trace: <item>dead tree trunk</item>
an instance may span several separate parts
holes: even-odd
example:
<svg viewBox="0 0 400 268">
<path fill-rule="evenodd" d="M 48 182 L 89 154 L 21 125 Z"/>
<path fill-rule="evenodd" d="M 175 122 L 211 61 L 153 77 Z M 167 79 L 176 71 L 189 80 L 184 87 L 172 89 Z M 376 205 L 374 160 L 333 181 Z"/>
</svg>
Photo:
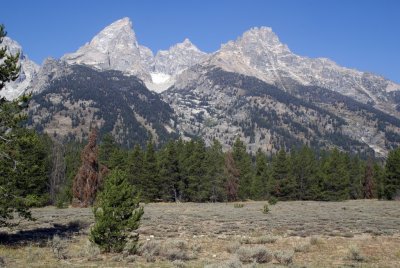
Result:
<svg viewBox="0 0 400 268">
<path fill-rule="evenodd" d="M 98 151 L 96 143 L 97 136 L 97 132 L 94 128 L 90 134 L 88 143 L 83 150 L 81 156 L 81 160 L 82 164 L 77 174 L 74 179 L 72 193 L 73 191 L 73 198 L 72 205 L 75 207 L 84 207 L 91 206 L 95 199 L 97 190 L 99 186 L 100 182 L 99 170 L 98 159 Z"/>
<path fill-rule="evenodd" d="M 50 176 L 49 186 L 50 190 L 50 197 L 53 204 L 56 202 L 56 197 L 60 190 L 61 184 L 62 186 L 65 181 L 65 168 L 64 153 L 64 149 L 63 145 L 56 141 L 54 141 L 52 149 L 52 168 Z"/>
</svg>

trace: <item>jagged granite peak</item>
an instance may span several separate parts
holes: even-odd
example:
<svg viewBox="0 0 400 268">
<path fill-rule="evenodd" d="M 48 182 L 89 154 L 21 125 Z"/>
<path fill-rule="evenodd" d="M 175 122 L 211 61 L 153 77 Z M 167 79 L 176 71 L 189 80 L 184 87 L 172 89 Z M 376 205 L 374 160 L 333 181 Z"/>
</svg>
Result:
<svg viewBox="0 0 400 268">
<path fill-rule="evenodd" d="M 144 46 L 140 45 L 139 44 L 140 57 L 142 62 L 147 70 L 150 72 L 153 70 L 154 62 L 154 56 L 152 50 Z"/>
<path fill-rule="evenodd" d="M 268 27 L 254 27 L 247 31 L 240 37 L 237 39 L 236 43 L 240 44 L 245 50 L 253 50 L 260 46 L 260 44 L 263 44 L 263 48 L 273 51 L 276 53 L 290 53 L 289 49 L 286 44 L 281 43 L 278 37 L 272 30 L 272 28 Z"/>
<path fill-rule="evenodd" d="M 162 73 L 167 74 L 172 76 L 176 75 L 180 73 L 184 70 L 202 61 L 207 57 L 207 53 L 200 51 L 187 37 L 184 41 L 173 46 L 172 46 L 167 50 L 161 50 L 156 54 L 155 59 L 154 71 L 157 73 Z"/>
<path fill-rule="evenodd" d="M 90 41 L 73 53 L 67 54 L 62 57 L 63 60 L 70 64 L 81 64 L 91 66 L 101 70 L 118 70 L 128 74 L 132 74 L 137 76 L 144 80 L 150 79 L 148 72 L 148 68 L 145 63 L 150 54 L 148 49 L 139 45 L 132 27 L 132 23 L 129 18 L 123 18 L 111 24 L 105 28 Z"/>
<path fill-rule="evenodd" d="M 5 88 L 0 92 L 0 96 L 5 98 L 9 100 L 12 100 L 25 93 L 27 88 L 32 82 L 36 76 L 38 71 L 39 67 L 36 63 L 29 59 L 27 55 L 25 55 L 20 44 L 14 40 L 8 37 L 4 37 L 1 47 L 7 46 L 8 52 L 14 55 L 20 53 L 19 59 L 19 63 L 21 66 L 21 70 L 19 76 L 16 80 L 6 84 Z"/>
<path fill-rule="evenodd" d="M 154 58 L 152 70 L 151 75 L 152 80 L 146 83 L 147 87 L 152 90 L 159 93 L 165 90 L 171 86 L 175 83 L 175 77 L 190 67 L 203 61 L 208 57 L 208 54 L 200 50 L 186 37 L 183 42 L 176 44 L 172 46 L 167 50 L 159 50 Z"/>
<path fill-rule="evenodd" d="M 168 90 L 162 93 L 165 99 L 179 115 L 177 125 L 181 135 L 188 137 L 199 135 L 209 142 L 216 138 L 228 149 L 238 134 L 246 142 L 249 150 L 254 152 L 259 148 L 266 151 L 276 150 L 275 146 L 284 140 L 289 139 L 287 146 L 306 138 L 311 144 L 315 141 L 338 146 L 340 142 L 346 140 L 355 146 L 367 146 L 380 156 L 385 156 L 390 148 L 397 146 L 400 142 L 400 85 L 377 75 L 343 67 L 326 58 L 310 58 L 297 55 L 281 42 L 270 27 L 252 28 L 236 40 L 222 45 L 220 50 L 211 55 L 204 61 L 184 71 L 176 77 L 174 85 Z M 308 125 L 310 129 L 298 136 L 298 131 Z M 342 123 L 330 125 L 321 121 L 331 122 L 335 116 L 334 121 Z M 298 108 L 294 108 L 295 103 L 302 103 Z M 287 125 L 288 121 L 293 121 L 293 126 Z M 344 150 L 353 151 L 345 146 Z M 266 84 L 260 83 L 255 77 Z"/>
<path fill-rule="evenodd" d="M 42 65 L 37 72 L 37 76 L 29 85 L 26 90 L 27 93 L 32 93 L 37 94 L 42 92 L 46 87 L 50 85 L 52 81 L 66 75 L 71 73 L 71 65 L 61 60 L 49 57 L 44 60 Z"/>
<path fill-rule="evenodd" d="M 324 58 L 310 58 L 297 55 L 291 52 L 287 45 L 281 43 L 279 39 L 272 29 L 267 27 L 261 27 L 259 28 L 253 28 L 246 32 L 235 41 L 231 41 L 221 46 L 221 48 L 206 61 L 205 65 L 217 66 L 227 71 L 256 77 L 266 82 L 277 86 L 286 91 L 290 91 L 291 84 L 311 85 L 318 86 L 333 90 L 362 102 L 373 104 L 375 107 L 387 112 L 399 116 L 395 103 L 391 103 L 388 97 L 388 93 L 392 91 L 400 90 L 400 85 L 395 83 L 380 76 L 340 66 L 331 60 Z"/>
</svg>

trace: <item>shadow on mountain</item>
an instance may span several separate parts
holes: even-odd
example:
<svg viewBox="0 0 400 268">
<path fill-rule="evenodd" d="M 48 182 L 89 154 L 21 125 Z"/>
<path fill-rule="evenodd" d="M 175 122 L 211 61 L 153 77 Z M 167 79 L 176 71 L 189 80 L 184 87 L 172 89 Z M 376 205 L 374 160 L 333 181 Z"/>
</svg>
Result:
<svg viewBox="0 0 400 268">
<path fill-rule="evenodd" d="M 67 224 L 53 224 L 53 227 L 43 228 L 38 228 L 30 230 L 23 231 L 19 231 L 16 233 L 12 233 L 0 232 L 0 245 L 15 246 L 19 246 L 24 245 L 33 244 L 41 246 L 45 246 L 53 237 L 53 236 L 57 235 L 61 238 L 70 238 L 74 235 L 78 234 L 83 229 L 87 228 L 90 224 L 79 221 L 72 221 Z"/>
</svg>

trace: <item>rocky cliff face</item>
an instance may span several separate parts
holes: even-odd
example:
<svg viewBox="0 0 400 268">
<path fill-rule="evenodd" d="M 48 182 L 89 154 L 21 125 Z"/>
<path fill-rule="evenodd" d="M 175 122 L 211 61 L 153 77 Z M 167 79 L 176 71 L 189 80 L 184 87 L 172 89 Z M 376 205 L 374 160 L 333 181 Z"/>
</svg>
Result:
<svg viewBox="0 0 400 268">
<path fill-rule="evenodd" d="M 167 74 L 171 76 L 175 76 L 190 67 L 202 61 L 206 58 L 207 54 L 201 51 L 194 45 L 193 45 L 189 39 L 185 39 L 182 43 L 179 43 L 171 47 L 167 50 L 162 50 L 157 53 L 155 57 L 154 64 L 154 72 Z"/>
<path fill-rule="evenodd" d="M 355 151 L 359 150 L 368 151 L 366 146 L 374 150 L 376 154 L 384 156 L 389 148 L 400 145 L 400 90 L 400 85 L 376 75 L 342 67 L 328 59 L 320 58 L 313 59 L 296 55 L 285 45 L 281 43 L 271 28 L 263 27 L 249 30 L 236 40 L 223 45 L 219 50 L 200 63 L 186 70 L 176 77 L 174 84 L 170 89 L 162 94 L 164 98 L 174 109 L 178 116 L 178 128 L 182 135 L 189 137 L 197 135 L 205 137 L 208 142 L 217 137 L 228 148 L 237 134 L 247 141 L 249 150 L 255 151 L 259 148 L 269 151 L 304 143 L 319 147 L 337 146 L 345 150 Z M 274 94 L 270 95 L 269 89 L 274 88 Z"/>
<path fill-rule="evenodd" d="M 0 93 L 0 96 L 4 97 L 9 100 L 12 100 L 23 94 L 30 85 L 35 79 L 38 71 L 39 70 L 39 66 L 27 57 L 24 53 L 21 46 L 15 41 L 7 37 L 6 36 L 3 40 L 2 46 L 7 46 L 10 53 L 14 55 L 20 52 L 19 62 L 21 66 L 21 71 L 19 76 L 17 80 L 9 83 L 6 86 Z"/>
<path fill-rule="evenodd" d="M 61 59 L 70 64 L 81 64 L 90 66 L 102 70 L 118 70 L 128 74 L 136 75 L 142 79 L 146 80 L 150 79 L 148 72 L 148 69 L 145 63 L 147 58 L 152 56 L 149 51 L 142 47 L 140 47 L 136 39 L 136 36 L 133 30 L 131 21 L 127 18 L 124 18 L 113 23 L 105 28 L 88 43 L 81 47 L 76 52 L 64 55 Z"/>
<path fill-rule="evenodd" d="M 182 43 L 176 44 L 169 49 L 160 51 L 154 56 L 152 51 L 148 48 L 139 44 L 132 27 L 132 22 L 127 18 L 123 18 L 106 27 L 89 42 L 80 48 L 74 53 L 66 54 L 61 59 L 69 64 L 81 64 L 93 67 L 100 70 L 118 70 L 130 75 L 134 75 L 142 79 L 149 87 L 155 91 L 160 92 L 164 90 L 172 84 L 175 76 L 184 70 L 205 59 L 206 53 L 202 52 L 187 39 Z"/>
<path fill-rule="evenodd" d="M 290 92 L 292 84 L 297 84 L 309 86 L 318 86 L 333 90 L 361 102 L 370 104 L 389 113 L 400 115 L 395 108 L 395 104 L 389 97 L 391 91 L 396 91 L 400 90 L 400 85 L 384 78 L 370 73 L 366 73 L 351 69 L 339 66 L 331 60 L 324 58 L 309 58 L 300 56 L 291 52 L 287 45 L 281 43 L 276 35 L 271 28 L 265 27 L 251 29 L 245 33 L 235 41 L 231 41 L 221 47 L 210 59 L 206 65 L 217 66 L 229 72 L 234 72 L 256 77 L 268 83 L 273 84 L 286 91 Z"/>
<path fill-rule="evenodd" d="M 179 43 L 171 47 L 167 50 L 158 51 L 154 59 L 154 63 L 151 74 L 152 80 L 146 83 L 147 86 L 154 91 L 161 92 L 165 90 L 174 84 L 176 76 L 178 75 L 190 67 L 203 61 L 207 58 L 208 54 L 205 53 L 199 50 L 195 45 L 191 43 L 189 39 L 185 39 L 182 43 Z"/>
</svg>

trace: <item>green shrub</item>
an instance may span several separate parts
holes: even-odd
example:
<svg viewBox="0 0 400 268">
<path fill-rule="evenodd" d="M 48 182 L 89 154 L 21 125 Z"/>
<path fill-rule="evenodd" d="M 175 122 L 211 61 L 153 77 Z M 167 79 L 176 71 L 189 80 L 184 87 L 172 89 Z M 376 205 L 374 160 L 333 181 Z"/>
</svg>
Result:
<svg viewBox="0 0 400 268">
<path fill-rule="evenodd" d="M 231 259 L 223 262 L 211 264 L 205 265 L 204 268 L 242 268 L 243 266 L 240 260 L 235 257 Z"/>
<path fill-rule="evenodd" d="M 68 206 L 71 202 L 71 189 L 65 186 L 60 191 L 56 196 L 55 199 L 55 204 L 56 208 L 62 209 L 63 208 L 67 208 Z"/>
<path fill-rule="evenodd" d="M 83 257 L 90 261 L 98 260 L 99 259 L 98 257 L 100 254 L 100 248 L 95 244 L 87 240 L 84 246 L 80 252 L 80 257 Z"/>
<path fill-rule="evenodd" d="M 274 254 L 276 259 L 280 264 L 287 265 L 291 264 L 293 261 L 294 253 L 295 252 L 291 250 L 289 251 L 278 251 Z"/>
<path fill-rule="evenodd" d="M 322 242 L 319 237 L 315 236 L 312 236 L 310 239 L 310 245 L 317 245 L 322 243 Z"/>
<path fill-rule="evenodd" d="M 187 261 L 195 258 L 195 257 L 194 253 L 189 251 L 188 243 L 186 241 L 182 240 L 172 240 L 165 242 L 162 249 L 161 256 L 162 256 L 170 261 L 180 260 L 183 261 Z"/>
<path fill-rule="evenodd" d="M 57 199 L 55 204 L 56 208 L 60 209 L 64 209 L 68 207 L 68 203 L 65 202 L 61 199 Z"/>
<path fill-rule="evenodd" d="M 310 246 L 312 246 L 308 243 L 297 243 L 294 248 L 294 251 L 297 252 L 309 252 L 310 250 Z"/>
<path fill-rule="evenodd" d="M 268 202 L 270 205 L 274 205 L 277 204 L 278 200 L 276 197 L 273 196 L 269 198 Z"/>
<path fill-rule="evenodd" d="M 185 262 L 181 260 L 174 260 L 172 263 L 174 267 L 179 268 L 186 268 L 187 266 Z"/>
<path fill-rule="evenodd" d="M 268 204 L 264 204 L 262 211 L 264 214 L 268 214 L 270 210 Z"/>
<path fill-rule="evenodd" d="M 49 241 L 49 245 L 51 248 L 56 258 L 60 260 L 62 259 L 66 259 L 67 257 L 67 242 L 59 237 L 60 236 L 57 235 L 53 236 L 52 240 Z"/>
<path fill-rule="evenodd" d="M 270 244 L 275 243 L 278 239 L 278 237 L 270 235 L 264 235 L 266 236 L 261 236 L 256 238 L 257 245 L 258 244 Z"/>
<path fill-rule="evenodd" d="M 26 206 L 31 207 L 42 207 L 48 204 L 49 200 L 49 196 L 50 195 L 46 194 L 40 196 L 36 195 L 32 194 L 34 195 L 27 195 L 24 200 L 25 200 L 25 202 Z"/>
<path fill-rule="evenodd" d="M 278 239 L 278 237 L 270 235 L 264 235 L 266 236 L 252 237 L 244 237 L 240 239 L 240 242 L 243 244 L 270 244 L 275 243 Z"/>
<path fill-rule="evenodd" d="M 128 183 L 126 173 L 117 169 L 112 171 L 110 175 L 106 179 L 103 191 L 99 193 L 96 203 L 93 209 L 95 220 L 95 224 L 90 233 L 90 241 L 98 245 L 102 251 L 109 252 L 116 252 L 127 251 L 131 253 L 135 252 L 137 247 L 138 235 L 135 231 L 139 226 L 140 220 L 143 214 L 143 207 L 139 206 L 139 200 L 134 188 L 131 184 Z"/>
<path fill-rule="evenodd" d="M 363 256 L 358 248 L 354 246 L 352 246 L 349 248 L 348 259 L 350 260 L 359 262 L 363 262 L 365 259 L 365 257 Z"/>
<path fill-rule="evenodd" d="M 235 203 L 234 206 L 234 208 L 243 208 L 244 206 L 244 204 L 242 203 Z"/>
<path fill-rule="evenodd" d="M 240 248 L 241 244 L 237 241 L 235 241 L 231 243 L 226 246 L 226 251 L 229 253 L 236 253 L 236 251 Z"/>
<path fill-rule="evenodd" d="M 273 254 L 268 251 L 265 247 L 261 246 L 256 246 L 258 247 L 250 247 L 252 248 L 246 247 L 241 247 L 237 250 L 237 254 L 239 258 L 239 260 L 245 263 L 255 262 L 260 263 L 266 263 L 271 262 L 273 258 Z"/>
</svg>

